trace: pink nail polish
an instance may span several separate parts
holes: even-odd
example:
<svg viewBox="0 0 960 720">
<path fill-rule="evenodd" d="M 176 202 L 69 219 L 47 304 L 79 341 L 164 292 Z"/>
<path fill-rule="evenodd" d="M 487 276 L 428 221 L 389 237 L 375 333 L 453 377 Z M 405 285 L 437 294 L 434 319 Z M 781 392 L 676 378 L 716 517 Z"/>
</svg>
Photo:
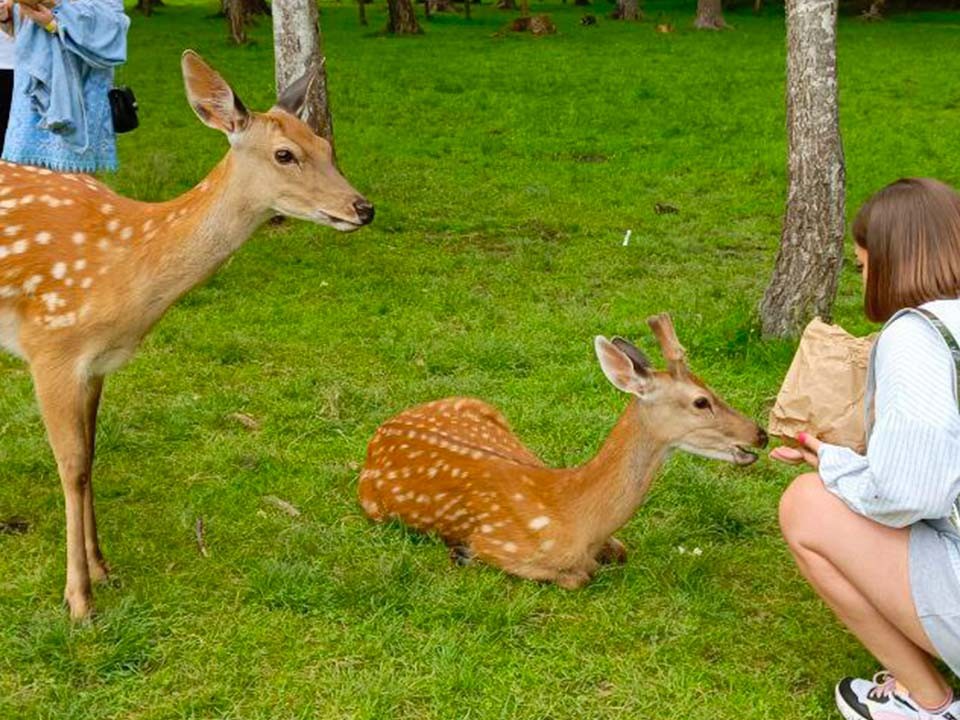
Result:
<svg viewBox="0 0 960 720">
<path fill-rule="evenodd" d="M 797 439 L 800 443 L 805 445 L 807 441 L 807 435 L 805 432 L 801 432 L 797 435 Z"/>
</svg>

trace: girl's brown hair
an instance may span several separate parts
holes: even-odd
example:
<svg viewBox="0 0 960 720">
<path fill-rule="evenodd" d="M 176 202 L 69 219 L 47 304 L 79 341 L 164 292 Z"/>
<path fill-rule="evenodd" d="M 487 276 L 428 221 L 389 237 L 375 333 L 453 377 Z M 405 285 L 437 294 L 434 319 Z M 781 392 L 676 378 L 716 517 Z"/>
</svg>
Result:
<svg viewBox="0 0 960 720">
<path fill-rule="evenodd" d="M 873 195 L 859 211 L 854 221 L 852 231 L 854 242 L 868 252 L 868 268 L 865 295 L 866 316 L 873 321 L 884 322 L 900 309 L 917 306 L 932 300 L 960 297 L 960 195 L 948 185 L 930 178 L 908 178 L 896 181 Z"/>
</svg>

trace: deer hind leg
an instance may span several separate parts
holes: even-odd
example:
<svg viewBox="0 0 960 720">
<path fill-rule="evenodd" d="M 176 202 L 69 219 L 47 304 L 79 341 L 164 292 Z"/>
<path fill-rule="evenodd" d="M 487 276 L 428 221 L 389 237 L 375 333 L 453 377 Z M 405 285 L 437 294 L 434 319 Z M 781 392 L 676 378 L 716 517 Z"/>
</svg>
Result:
<svg viewBox="0 0 960 720">
<path fill-rule="evenodd" d="M 67 563 L 64 597 L 74 620 L 87 618 L 92 610 L 91 578 L 87 557 L 87 547 L 84 521 L 86 493 L 91 493 L 90 512 L 92 518 L 92 491 L 90 487 L 91 449 L 88 442 L 92 432 L 87 427 L 91 388 L 89 382 L 78 378 L 72 368 L 61 367 L 52 370 L 34 371 L 35 386 L 44 422 L 57 465 L 65 500 Z"/>
<path fill-rule="evenodd" d="M 452 563 L 461 567 L 471 565 L 475 557 L 473 550 L 467 545 L 463 544 L 451 545 L 449 551 L 449 556 Z"/>
<path fill-rule="evenodd" d="M 88 455 L 87 481 L 84 485 L 83 506 L 84 546 L 90 578 L 93 583 L 101 583 L 107 581 L 109 574 L 109 568 L 100 549 L 94 507 L 94 501 L 92 481 L 92 472 L 95 453 L 95 439 L 98 409 L 103 385 L 103 377 L 90 379 L 86 392 L 84 409 L 86 440 Z"/>
<path fill-rule="evenodd" d="M 623 543 L 612 537 L 605 542 L 596 555 L 596 561 L 601 564 L 625 564 L 627 560 L 627 551 Z"/>
</svg>

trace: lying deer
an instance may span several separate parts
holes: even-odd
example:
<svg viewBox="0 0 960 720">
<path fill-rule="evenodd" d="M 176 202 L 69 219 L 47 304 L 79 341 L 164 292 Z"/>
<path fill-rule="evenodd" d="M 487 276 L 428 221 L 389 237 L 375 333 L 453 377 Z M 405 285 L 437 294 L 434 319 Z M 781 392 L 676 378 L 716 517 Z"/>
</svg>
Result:
<svg viewBox="0 0 960 720">
<path fill-rule="evenodd" d="M 372 221 L 374 209 L 340 174 L 331 162 L 331 146 L 298 118 L 309 81 L 305 77 L 293 85 L 267 114 L 249 112 L 227 83 L 190 50 L 181 59 L 188 100 L 203 123 L 227 134 L 231 147 L 225 158 L 197 187 L 173 201 L 153 204 L 122 198 L 89 176 L 58 174 L 39 168 L 0 163 L 0 345 L 28 362 L 65 495 L 67 548 L 66 598 L 72 618 L 83 618 L 91 612 L 91 582 L 105 579 L 108 571 L 98 544 L 91 480 L 97 411 L 104 377 L 128 361 L 148 331 L 175 301 L 214 272 L 270 215 L 283 214 L 350 232 Z"/>
<path fill-rule="evenodd" d="M 626 550 L 612 534 L 628 521 L 645 496 L 658 469 L 674 448 L 743 466 L 753 463 L 757 456 L 746 448 L 766 446 L 766 432 L 727 405 L 689 371 L 668 314 L 647 320 L 660 343 L 670 371 L 657 373 L 642 352 L 623 339 L 596 338 L 595 348 L 603 372 L 614 386 L 634 397 L 596 457 L 579 468 L 550 469 L 514 435 L 498 410 L 477 399 L 451 398 L 411 408 L 382 425 L 371 440 L 358 486 L 363 510 L 376 522 L 396 518 L 418 530 L 438 533 L 451 548 L 451 557 L 461 563 L 476 559 L 527 579 L 555 582 L 563 588 L 577 588 L 588 582 L 600 563 L 626 560 Z"/>
</svg>

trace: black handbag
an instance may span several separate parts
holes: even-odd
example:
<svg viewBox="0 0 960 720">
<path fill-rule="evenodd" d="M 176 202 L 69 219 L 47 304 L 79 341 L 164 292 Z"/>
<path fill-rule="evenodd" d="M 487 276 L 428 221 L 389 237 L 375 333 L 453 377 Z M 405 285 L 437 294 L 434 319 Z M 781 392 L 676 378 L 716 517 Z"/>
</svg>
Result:
<svg viewBox="0 0 960 720">
<path fill-rule="evenodd" d="M 118 134 L 132 131 L 139 126 L 138 111 L 138 104 L 132 89 L 125 86 L 112 88 L 108 93 L 111 110 L 114 130 Z"/>
</svg>

